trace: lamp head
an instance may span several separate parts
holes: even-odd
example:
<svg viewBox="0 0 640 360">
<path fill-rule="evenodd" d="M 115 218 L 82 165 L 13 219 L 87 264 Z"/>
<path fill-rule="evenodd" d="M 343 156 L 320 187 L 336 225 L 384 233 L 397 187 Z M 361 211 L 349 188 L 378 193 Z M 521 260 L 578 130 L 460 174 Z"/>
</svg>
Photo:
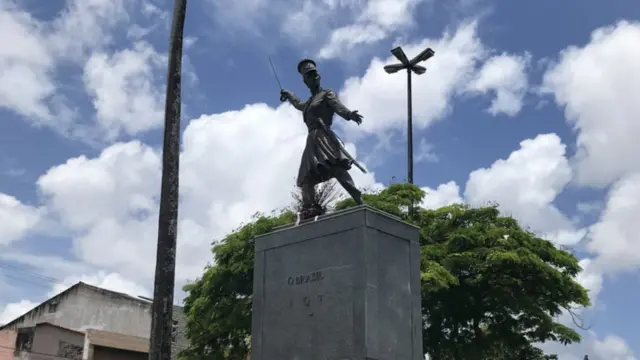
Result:
<svg viewBox="0 0 640 360">
<path fill-rule="evenodd" d="M 435 52 L 430 48 L 427 48 L 411 60 L 411 64 L 414 65 L 420 62 L 425 61 L 434 56 Z"/>
<path fill-rule="evenodd" d="M 392 74 L 397 72 L 403 69 L 405 69 L 405 66 L 402 64 L 391 64 L 393 65 L 388 65 L 384 66 L 384 70 L 389 74 Z"/>
</svg>

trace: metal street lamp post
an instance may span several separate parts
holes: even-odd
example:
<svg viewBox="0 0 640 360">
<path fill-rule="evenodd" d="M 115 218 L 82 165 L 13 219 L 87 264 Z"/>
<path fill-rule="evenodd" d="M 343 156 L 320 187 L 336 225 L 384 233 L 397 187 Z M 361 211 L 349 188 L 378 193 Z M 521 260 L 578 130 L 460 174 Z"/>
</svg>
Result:
<svg viewBox="0 0 640 360">
<path fill-rule="evenodd" d="M 420 75 L 426 72 L 426 68 L 422 66 L 418 65 L 418 63 L 425 61 L 434 56 L 435 52 L 431 48 L 427 48 L 411 60 L 409 60 L 401 47 L 397 47 L 391 50 L 391 52 L 401 63 L 384 66 L 384 69 L 389 75 L 405 69 L 407 70 L 408 114 L 407 122 L 408 122 L 407 132 L 408 162 L 408 183 L 413 184 L 413 144 L 412 121 L 412 72 L 418 75 Z"/>
</svg>

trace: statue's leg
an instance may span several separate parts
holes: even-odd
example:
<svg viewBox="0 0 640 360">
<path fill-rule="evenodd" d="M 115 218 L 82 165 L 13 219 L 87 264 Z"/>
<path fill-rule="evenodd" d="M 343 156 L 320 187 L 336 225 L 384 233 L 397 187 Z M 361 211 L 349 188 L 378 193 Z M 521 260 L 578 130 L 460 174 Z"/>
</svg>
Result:
<svg viewBox="0 0 640 360">
<path fill-rule="evenodd" d="M 356 186 L 354 181 L 348 171 L 341 167 L 333 167 L 332 170 L 332 175 L 349 194 L 358 205 L 363 204 L 362 199 L 361 192 Z"/>
<path fill-rule="evenodd" d="M 299 224 L 299 221 L 308 219 L 318 215 L 314 207 L 316 199 L 315 184 L 306 182 L 300 186 L 302 197 L 302 208 L 298 215 L 298 220 L 295 224 Z"/>
<path fill-rule="evenodd" d="M 311 183 L 307 182 L 305 182 L 301 187 L 302 198 L 303 204 L 303 209 L 309 209 L 314 205 L 315 197 L 315 185 Z"/>
</svg>

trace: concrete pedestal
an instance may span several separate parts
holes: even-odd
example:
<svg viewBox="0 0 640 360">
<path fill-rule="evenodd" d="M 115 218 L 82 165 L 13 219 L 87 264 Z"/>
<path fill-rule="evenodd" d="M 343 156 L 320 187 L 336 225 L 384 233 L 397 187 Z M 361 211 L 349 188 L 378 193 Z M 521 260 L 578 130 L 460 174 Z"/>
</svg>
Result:
<svg viewBox="0 0 640 360">
<path fill-rule="evenodd" d="M 256 239 L 252 331 L 252 360 L 424 360 L 422 349 L 421 320 L 419 230 L 387 214 L 365 205 L 328 215 L 313 222 L 278 230 Z"/>
</svg>

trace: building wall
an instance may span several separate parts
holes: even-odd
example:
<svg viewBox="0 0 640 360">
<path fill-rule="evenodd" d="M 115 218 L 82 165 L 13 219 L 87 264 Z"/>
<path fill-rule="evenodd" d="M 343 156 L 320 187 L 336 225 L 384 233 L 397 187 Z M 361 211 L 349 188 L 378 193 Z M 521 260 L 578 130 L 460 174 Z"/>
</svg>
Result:
<svg viewBox="0 0 640 360">
<path fill-rule="evenodd" d="M 47 359 L 53 357 L 62 357 L 79 360 L 82 358 L 82 351 L 84 344 L 84 334 L 53 326 L 46 324 L 40 324 L 36 328 L 31 349 L 31 354 L 30 359 Z"/>
<path fill-rule="evenodd" d="M 43 303 L 22 317 L 7 325 L 11 328 L 27 328 L 45 322 L 61 327 L 82 332 L 88 329 L 94 329 L 149 339 L 151 320 L 151 303 L 86 285 L 82 284 L 73 287 L 58 296 Z M 186 320 L 183 308 L 178 306 L 174 306 L 174 325 L 176 329 L 172 349 L 172 358 L 175 359 L 179 351 L 189 346 L 184 331 Z"/>
<path fill-rule="evenodd" d="M 91 328 L 135 336 L 148 337 L 150 332 L 151 316 L 150 303 L 142 302 L 120 295 L 83 286 L 77 286 L 57 298 L 57 305 L 46 302 L 28 314 L 18 322 L 11 327 L 27 327 L 43 322 L 48 322 L 58 326 L 80 331 Z"/>
<path fill-rule="evenodd" d="M 189 344 L 188 340 L 186 337 L 186 326 L 187 318 L 184 312 L 184 308 L 179 306 L 173 306 L 173 320 L 174 329 L 172 351 L 171 358 L 176 360 L 181 351 L 187 348 Z"/>
<path fill-rule="evenodd" d="M 0 360 L 14 360 L 14 354 L 16 341 L 17 333 L 14 329 L 6 329 L 1 331 L 0 332 Z"/>
<path fill-rule="evenodd" d="M 105 347 L 95 346 L 93 350 L 93 360 L 148 360 L 148 354 L 146 353 L 123 350 Z"/>
</svg>

